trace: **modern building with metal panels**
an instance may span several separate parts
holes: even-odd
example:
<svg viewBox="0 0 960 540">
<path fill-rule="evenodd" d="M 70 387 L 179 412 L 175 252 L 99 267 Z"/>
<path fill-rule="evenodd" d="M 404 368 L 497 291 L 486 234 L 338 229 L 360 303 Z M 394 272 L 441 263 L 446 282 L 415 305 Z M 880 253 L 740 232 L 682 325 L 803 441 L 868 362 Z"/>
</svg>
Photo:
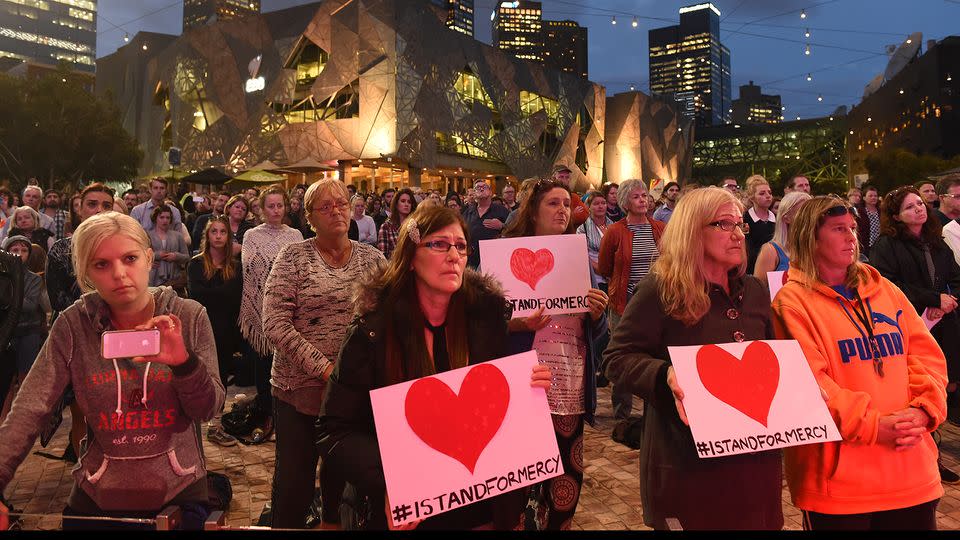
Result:
<svg viewBox="0 0 960 540">
<path fill-rule="evenodd" d="M 337 169 L 344 180 L 370 190 L 409 184 L 440 188 L 486 176 L 521 179 L 547 173 L 556 161 L 576 162 L 584 173 L 576 188 L 598 185 L 602 178 L 605 90 L 601 86 L 537 62 L 523 60 L 447 28 L 426 1 L 330 0 L 302 6 L 198 27 L 145 51 L 135 50 L 135 42 L 98 61 L 98 92 L 110 91 L 125 115 L 125 124 L 139 140 L 145 152 L 142 174 L 165 170 L 165 152 L 172 146 L 180 147 L 185 168 L 217 167 L 242 170 L 267 159 L 284 166 L 310 157 Z"/>
</svg>

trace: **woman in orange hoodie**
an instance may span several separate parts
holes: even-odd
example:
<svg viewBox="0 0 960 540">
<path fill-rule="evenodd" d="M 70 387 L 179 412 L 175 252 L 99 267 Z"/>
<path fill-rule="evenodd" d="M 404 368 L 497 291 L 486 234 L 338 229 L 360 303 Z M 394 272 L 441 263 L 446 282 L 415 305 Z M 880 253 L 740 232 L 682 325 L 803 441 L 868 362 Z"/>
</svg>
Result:
<svg viewBox="0 0 960 540">
<path fill-rule="evenodd" d="M 946 367 L 944 355 L 903 293 L 872 267 L 858 262 L 857 228 L 854 211 L 845 201 L 834 197 L 814 197 L 799 209 L 790 232 L 791 267 L 788 282 L 773 301 L 774 323 L 778 337 L 798 340 L 841 434 L 843 441 L 788 448 L 784 453 L 788 483 L 794 504 L 804 512 L 804 528 L 815 530 L 936 529 L 935 507 L 943 493 L 937 466 L 937 448 L 930 434 L 946 417 Z"/>
</svg>

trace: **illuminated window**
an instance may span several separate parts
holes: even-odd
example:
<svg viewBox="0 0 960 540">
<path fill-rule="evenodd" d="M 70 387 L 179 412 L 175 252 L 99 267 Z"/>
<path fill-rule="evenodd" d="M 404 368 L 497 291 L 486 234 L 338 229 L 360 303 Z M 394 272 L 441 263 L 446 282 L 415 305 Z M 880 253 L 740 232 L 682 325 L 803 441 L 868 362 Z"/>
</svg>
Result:
<svg viewBox="0 0 960 540">
<path fill-rule="evenodd" d="M 546 113 L 549 125 L 554 126 L 559 126 L 561 122 L 560 119 L 560 110 L 559 103 L 555 100 L 542 96 L 532 92 L 521 90 L 520 95 L 520 111 L 526 116 L 532 115 L 542 110 Z"/>
<path fill-rule="evenodd" d="M 459 73 L 455 82 L 455 88 L 461 99 L 468 103 L 479 103 L 494 111 L 497 110 L 495 105 L 483 87 L 479 79 L 469 71 L 463 71 Z"/>
</svg>

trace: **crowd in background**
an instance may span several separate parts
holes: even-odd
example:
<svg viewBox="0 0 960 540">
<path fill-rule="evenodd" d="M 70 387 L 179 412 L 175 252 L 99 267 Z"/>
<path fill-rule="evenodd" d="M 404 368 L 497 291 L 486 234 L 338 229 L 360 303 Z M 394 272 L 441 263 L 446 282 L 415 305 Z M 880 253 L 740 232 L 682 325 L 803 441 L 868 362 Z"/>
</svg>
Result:
<svg viewBox="0 0 960 540">
<path fill-rule="evenodd" d="M 939 459 L 936 428 L 946 420 L 960 425 L 960 319 L 953 290 L 960 287 L 960 175 L 904 186 L 883 195 L 868 184 L 839 195 L 813 197 L 807 177 L 793 177 L 780 197 L 762 175 L 723 179 L 714 186 L 668 182 L 654 195 L 642 179 L 606 184 L 581 194 L 571 190 L 571 169 L 559 164 L 549 175 L 495 188 L 482 178 L 459 194 L 410 187 L 365 194 L 332 178 L 294 187 L 173 193 L 163 178 L 120 194 L 97 182 L 72 195 L 29 185 L 19 194 L 0 187 L 0 245 L 27 266 L 19 326 L 0 364 L 2 410 L 0 484 L 3 489 L 37 436 L 50 440 L 44 418 L 71 407 L 71 441 L 63 459 L 101 459 L 99 471 L 80 464 L 63 527 L 83 527 L 66 516 L 113 515 L 117 510 L 151 512 L 161 503 L 196 504 L 206 492 L 198 435 L 169 434 L 170 461 L 191 460 L 160 471 L 148 455 L 113 456 L 109 416 L 95 416 L 104 400 L 115 399 L 118 418 L 125 414 L 120 385 L 129 378 L 142 386 L 126 406 L 139 407 L 167 398 L 167 389 L 147 390 L 157 380 L 168 382 L 177 425 L 204 423 L 206 439 L 218 445 L 257 444 L 277 438 L 269 526 L 341 528 L 341 504 L 353 504 L 369 528 L 392 528 L 368 394 L 371 389 L 525 351 L 536 350 L 542 364 L 531 373 L 531 385 L 545 388 L 565 474 L 553 479 L 406 527 L 568 530 L 584 482 L 583 424 L 593 424 L 598 387 L 611 383 L 616 440 L 641 448 L 641 489 L 646 524 L 661 529 L 677 518 L 685 528 L 781 528 L 781 471 L 809 528 L 931 528 L 941 484 L 960 481 Z M 707 460 L 697 459 L 667 347 L 776 338 L 798 339 L 845 441 Z M 502 286 L 483 271 L 478 244 L 483 239 L 585 234 L 590 268 L 589 313 L 505 317 Z M 68 359 L 95 350 L 83 337 L 105 330 L 149 327 L 159 327 L 176 354 L 145 364 L 114 360 L 109 370 L 116 396 L 89 388 L 92 367 Z M 108 460 L 142 459 L 164 491 L 150 500 L 118 501 L 126 481 L 109 473 Z M 256 396 L 224 412 L 224 391 L 230 386 L 256 386 Z M 856 347 L 840 358 L 822 345 L 848 338 L 840 323 L 855 329 Z M 896 352 L 873 334 L 876 327 L 892 320 L 902 340 Z M 789 280 L 771 307 L 767 272 L 788 271 Z M 927 333 L 919 319 L 924 314 L 939 322 Z M 343 500 L 353 489 L 367 504 Z M 853 353 L 867 362 L 848 368 Z"/>
</svg>

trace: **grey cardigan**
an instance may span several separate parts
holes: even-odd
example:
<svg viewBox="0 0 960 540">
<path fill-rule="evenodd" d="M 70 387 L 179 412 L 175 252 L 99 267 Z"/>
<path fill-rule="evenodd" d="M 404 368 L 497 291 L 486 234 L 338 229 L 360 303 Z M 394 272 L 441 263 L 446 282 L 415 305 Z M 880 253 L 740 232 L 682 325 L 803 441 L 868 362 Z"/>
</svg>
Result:
<svg viewBox="0 0 960 540">
<path fill-rule="evenodd" d="M 96 292 L 85 294 L 57 318 L 0 431 L 0 493 L 6 488 L 67 386 L 71 384 L 88 423 L 88 437 L 76 467 L 72 471 L 77 486 L 104 511 L 158 510 L 183 490 L 206 475 L 198 423 L 212 418 L 222 407 L 226 395 L 219 377 L 215 342 L 205 308 L 193 301 L 179 298 L 170 287 L 150 288 L 155 300 L 155 315 L 175 313 L 182 321 L 184 340 L 189 356 L 188 362 L 173 368 L 162 364 L 136 363 L 129 359 L 103 360 L 100 351 L 101 332 L 113 329 L 107 307 Z"/>
</svg>

